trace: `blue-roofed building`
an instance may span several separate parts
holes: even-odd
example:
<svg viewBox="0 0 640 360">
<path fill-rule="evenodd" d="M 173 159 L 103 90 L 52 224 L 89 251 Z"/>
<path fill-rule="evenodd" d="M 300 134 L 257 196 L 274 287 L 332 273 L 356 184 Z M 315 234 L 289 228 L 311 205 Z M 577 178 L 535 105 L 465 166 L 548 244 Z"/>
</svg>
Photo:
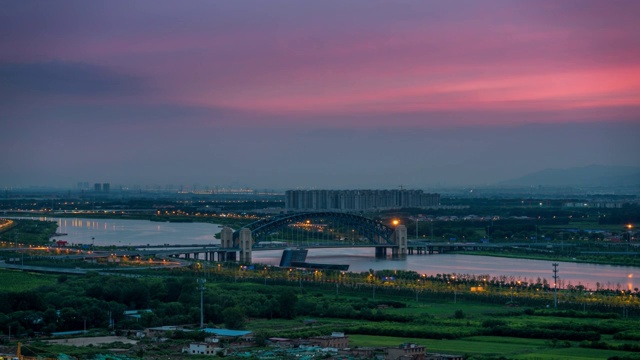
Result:
<svg viewBox="0 0 640 360">
<path fill-rule="evenodd" d="M 75 331 L 56 332 L 51 333 L 52 336 L 70 336 L 84 334 L 88 332 L 84 330 L 77 330 Z"/>
<path fill-rule="evenodd" d="M 205 333 L 215 335 L 219 337 L 235 337 L 233 338 L 246 337 L 252 335 L 252 331 L 234 330 L 227 329 L 209 328 L 205 328 L 201 330 L 205 332 Z"/>
<path fill-rule="evenodd" d="M 140 319 L 143 312 L 144 313 L 150 313 L 153 311 L 150 309 L 143 309 L 141 310 L 130 310 L 124 311 L 123 315 L 126 317 L 134 318 L 136 319 Z"/>
</svg>

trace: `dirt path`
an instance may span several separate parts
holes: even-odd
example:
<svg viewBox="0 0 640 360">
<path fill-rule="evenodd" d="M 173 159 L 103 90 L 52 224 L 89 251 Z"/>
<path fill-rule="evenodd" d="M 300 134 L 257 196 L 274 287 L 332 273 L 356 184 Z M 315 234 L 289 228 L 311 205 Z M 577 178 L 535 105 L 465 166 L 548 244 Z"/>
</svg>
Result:
<svg viewBox="0 0 640 360">
<path fill-rule="evenodd" d="M 96 345 L 106 344 L 116 342 L 121 342 L 127 344 L 137 344 L 138 341 L 129 339 L 125 337 L 113 336 L 106 336 L 102 337 L 90 337 L 74 338 L 54 340 L 49 340 L 45 342 L 55 344 L 59 344 L 75 346 L 87 346 L 91 344 Z"/>
</svg>

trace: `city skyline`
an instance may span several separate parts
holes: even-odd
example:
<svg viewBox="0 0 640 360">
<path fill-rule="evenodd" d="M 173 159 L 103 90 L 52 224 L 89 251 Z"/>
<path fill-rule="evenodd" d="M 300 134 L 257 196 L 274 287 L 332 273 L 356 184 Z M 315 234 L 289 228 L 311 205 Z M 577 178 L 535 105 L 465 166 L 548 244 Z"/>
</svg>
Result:
<svg viewBox="0 0 640 360">
<path fill-rule="evenodd" d="M 81 1 L 26 1 L 6 3 L 0 21 L 0 71 L 0 187 L 22 186 L 70 187 L 80 181 L 120 184 L 201 184 L 263 188 L 423 188 L 431 186 L 490 185 L 545 169 L 599 165 L 640 167 L 640 28 L 635 15 L 640 12 L 640 3 L 633 1 L 513 1 L 407 2 L 334 1 L 312 2 L 278 1 L 197 2 L 151 1 L 94 3 Z"/>
</svg>

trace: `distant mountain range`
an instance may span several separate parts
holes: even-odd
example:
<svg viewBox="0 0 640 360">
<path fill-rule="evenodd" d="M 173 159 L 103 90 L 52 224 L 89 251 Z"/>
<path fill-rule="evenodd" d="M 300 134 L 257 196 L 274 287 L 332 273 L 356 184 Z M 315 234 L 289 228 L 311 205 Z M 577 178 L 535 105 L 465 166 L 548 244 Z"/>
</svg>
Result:
<svg viewBox="0 0 640 360">
<path fill-rule="evenodd" d="M 591 187 L 608 187 L 631 186 L 640 186 L 640 168 L 636 167 L 610 166 L 593 165 L 589 166 L 559 169 L 547 169 L 536 172 L 517 178 L 499 183 L 498 185 L 517 186 L 552 186 L 563 187 L 568 186 Z"/>
</svg>

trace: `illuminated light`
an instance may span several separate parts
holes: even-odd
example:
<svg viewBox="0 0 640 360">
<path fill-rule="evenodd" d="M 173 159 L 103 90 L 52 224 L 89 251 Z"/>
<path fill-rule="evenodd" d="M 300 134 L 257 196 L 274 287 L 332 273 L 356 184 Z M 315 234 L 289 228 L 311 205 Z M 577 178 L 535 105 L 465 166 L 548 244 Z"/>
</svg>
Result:
<svg viewBox="0 0 640 360">
<path fill-rule="evenodd" d="M 395 218 L 392 222 L 393 225 L 396 226 L 400 223 L 400 221 L 396 219 Z"/>
<path fill-rule="evenodd" d="M 631 272 L 629 275 L 628 273 L 628 278 L 633 278 L 633 274 Z"/>
</svg>

